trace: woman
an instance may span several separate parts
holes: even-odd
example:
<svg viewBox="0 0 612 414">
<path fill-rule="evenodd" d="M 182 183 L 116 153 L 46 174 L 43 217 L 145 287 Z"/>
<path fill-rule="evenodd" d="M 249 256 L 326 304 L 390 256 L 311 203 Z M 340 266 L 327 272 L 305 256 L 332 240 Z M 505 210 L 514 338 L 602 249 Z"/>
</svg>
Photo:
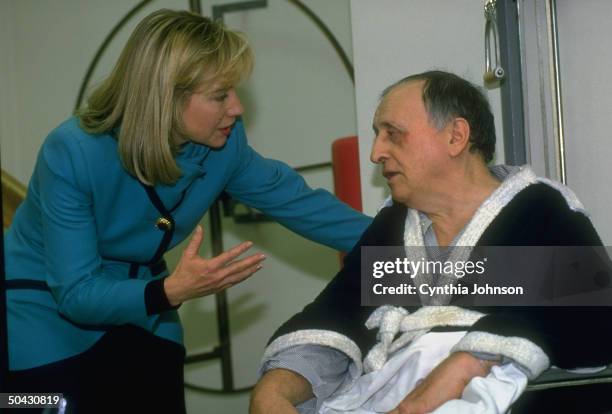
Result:
<svg viewBox="0 0 612 414">
<path fill-rule="evenodd" d="M 252 245 L 247 241 L 208 261 L 197 255 L 204 234 L 197 224 L 220 193 L 226 190 L 233 198 L 262 211 L 299 234 L 341 250 L 349 250 L 370 221 L 322 190 L 312 190 L 288 165 L 261 157 L 248 146 L 240 117 L 243 109 L 233 87 L 249 73 L 253 63 L 252 53 L 244 37 L 204 17 L 184 11 L 160 10 L 146 17 L 134 30 L 111 75 L 93 92 L 86 107 L 49 134 L 40 151 L 25 202 L 19 207 L 5 241 L 10 366 L 9 391 L 34 392 L 63 392 L 73 412 L 92 412 L 106 407 L 116 413 L 132 403 L 135 410 L 184 413 L 182 332 L 176 309 L 184 301 L 218 292 L 245 279 L 261 267 L 262 254 L 236 259 Z M 162 255 L 197 229 L 173 272 L 166 270 Z"/>
</svg>

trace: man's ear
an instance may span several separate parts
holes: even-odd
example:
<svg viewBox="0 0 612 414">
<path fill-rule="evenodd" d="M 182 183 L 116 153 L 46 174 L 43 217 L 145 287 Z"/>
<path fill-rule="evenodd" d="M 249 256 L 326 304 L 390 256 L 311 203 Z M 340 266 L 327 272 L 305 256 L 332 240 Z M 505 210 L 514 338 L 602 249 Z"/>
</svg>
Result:
<svg viewBox="0 0 612 414">
<path fill-rule="evenodd" d="M 469 147 L 470 127 L 468 122 L 464 118 L 458 117 L 451 122 L 450 129 L 449 151 L 449 155 L 455 157 L 459 155 L 470 148 Z"/>
</svg>

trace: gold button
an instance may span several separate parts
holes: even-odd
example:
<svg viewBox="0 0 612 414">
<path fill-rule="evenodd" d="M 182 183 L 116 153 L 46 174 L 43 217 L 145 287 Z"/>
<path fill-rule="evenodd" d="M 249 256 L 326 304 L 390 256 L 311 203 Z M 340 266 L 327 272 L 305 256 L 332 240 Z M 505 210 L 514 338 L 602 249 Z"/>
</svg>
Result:
<svg viewBox="0 0 612 414">
<path fill-rule="evenodd" d="M 157 219 L 155 226 L 160 230 L 164 231 L 168 231 L 172 229 L 172 222 L 166 218 L 165 217 L 161 217 Z"/>
</svg>

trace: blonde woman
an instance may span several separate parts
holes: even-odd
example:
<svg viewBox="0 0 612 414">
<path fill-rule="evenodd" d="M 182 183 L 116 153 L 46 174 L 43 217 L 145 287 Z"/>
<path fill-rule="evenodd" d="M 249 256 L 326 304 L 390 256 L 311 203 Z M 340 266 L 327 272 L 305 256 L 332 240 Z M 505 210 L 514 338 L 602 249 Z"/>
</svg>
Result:
<svg viewBox="0 0 612 414">
<path fill-rule="evenodd" d="M 252 244 L 247 241 L 207 261 L 197 254 L 204 234 L 198 223 L 222 190 L 241 202 L 257 208 L 299 234 L 346 252 L 354 245 L 371 220 L 339 202 L 327 191 L 310 189 L 299 175 L 282 162 L 266 159 L 249 147 L 240 117 L 243 110 L 234 86 L 252 71 L 253 55 L 244 37 L 204 17 L 184 11 L 159 10 L 146 17 L 134 30 L 111 75 L 92 93 L 85 107 L 50 133 L 41 148 L 25 202 L 20 207 L 5 240 L 10 368 L 8 381 L 11 392 L 63 392 L 73 412 L 89 412 L 122 402 L 109 411 L 125 410 L 127 403 L 141 411 L 184 413 L 182 328 L 175 308 L 187 300 L 213 294 L 244 280 L 262 267 L 263 255 L 255 254 L 238 259 Z M 167 271 L 162 255 L 195 231 L 176 268 Z"/>
</svg>

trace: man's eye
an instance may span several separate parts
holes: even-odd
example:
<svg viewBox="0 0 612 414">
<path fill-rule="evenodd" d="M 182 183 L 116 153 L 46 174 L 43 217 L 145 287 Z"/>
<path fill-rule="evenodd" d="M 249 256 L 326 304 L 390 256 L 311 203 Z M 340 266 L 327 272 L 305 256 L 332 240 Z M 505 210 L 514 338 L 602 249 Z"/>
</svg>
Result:
<svg viewBox="0 0 612 414">
<path fill-rule="evenodd" d="M 216 100 L 221 102 L 226 100 L 228 96 L 228 94 L 222 94 L 224 95 L 219 95 L 214 98 Z"/>
</svg>

